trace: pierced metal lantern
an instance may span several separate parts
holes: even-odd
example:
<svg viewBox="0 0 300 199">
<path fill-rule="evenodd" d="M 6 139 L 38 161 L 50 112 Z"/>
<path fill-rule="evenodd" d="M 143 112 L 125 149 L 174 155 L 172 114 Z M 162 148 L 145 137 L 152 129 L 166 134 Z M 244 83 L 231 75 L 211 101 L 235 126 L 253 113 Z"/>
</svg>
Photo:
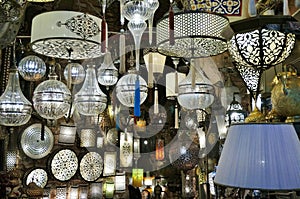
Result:
<svg viewBox="0 0 300 199">
<path fill-rule="evenodd" d="M 170 18 L 168 15 L 160 20 L 157 25 L 157 37 L 158 51 L 163 54 L 174 57 L 194 58 L 211 56 L 216 55 L 222 53 L 227 50 L 226 40 L 221 34 L 223 29 L 229 24 L 229 20 L 224 16 L 217 14 L 207 12 L 193 11 L 187 12 L 180 12 L 174 13 L 174 30 L 170 30 L 169 26 L 170 22 Z M 170 32 L 173 32 L 174 36 L 174 45 L 170 43 Z"/>
</svg>

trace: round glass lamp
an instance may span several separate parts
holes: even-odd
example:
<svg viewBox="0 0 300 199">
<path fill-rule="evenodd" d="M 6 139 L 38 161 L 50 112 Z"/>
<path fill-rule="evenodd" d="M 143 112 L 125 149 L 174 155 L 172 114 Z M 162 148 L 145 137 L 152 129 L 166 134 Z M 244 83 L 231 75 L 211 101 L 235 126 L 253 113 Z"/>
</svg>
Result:
<svg viewBox="0 0 300 199">
<path fill-rule="evenodd" d="M 210 81 L 205 77 L 201 68 L 199 67 L 194 66 L 193 62 L 192 61 L 191 67 L 189 73 L 186 78 L 179 83 L 178 90 L 178 101 L 181 106 L 185 108 L 190 110 L 195 109 L 204 109 L 211 105 L 213 103 L 214 99 L 214 89 Z"/>
<path fill-rule="evenodd" d="M 96 76 L 95 66 L 93 65 L 88 65 L 86 71 L 86 75 L 85 80 L 79 92 L 75 94 L 74 103 L 76 108 L 80 114 L 88 116 L 93 116 L 97 115 L 101 113 L 105 110 L 107 101 L 107 96 L 103 93 L 98 84 Z"/>
<path fill-rule="evenodd" d="M 140 90 L 140 104 L 141 104 L 146 100 L 147 96 L 147 84 L 145 80 L 139 75 L 135 74 L 130 71 L 131 73 L 128 74 L 121 77 L 116 86 L 116 95 L 119 101 L 125 106 L 130 107 L 134 107 L 135 89 L 135 83 L 137 79 L 137 77 L 139 78 Z"/>
<path fill-rule="evenodd" d="M 118 70 L 114 65 L 111 57 L 111 53 L 109 52 L 107 52 L 104 57 L 104 61 L 101 65 L 97 72 L 98 78 L 98 82 L 102 85 L 107 86 L 107 87 L 115 85 L 118 80 Z"/>
<path fill-rule="evenodd" d="M 25 80 L 30 81 L 37 81 L 41 79 L 45 75 L 46 71 L 46 65 L 44 61 L 40 58 L 37 56 L 33 55 L 29 55 L 21 59 L 18 65 L 18 69 L 20 74 Z"/>
<path fill-rule="evenodd" d="M 30 119 L 31 118 L 32 106 L 31 102 L 26 99 L 22 92 L 20 87 L 18 71 L 16 70 L 12 70 L 9 74 L 7 87 L 6 88 L 3 94 L 1 95 L 0 100 L 0 125 L 9 126 L 20 126 L 27 123 Z"/>
<path fill-rule="evenodd" d="M 49 80 L 47 80 L 39 84 L 34 91 L 33 96 L 33 104 L 35 109 L 40 116 L 46 119 L 58 119 L 64 116 L 67 114 L 70 108 L 71 98 L 71 92 L 63 82 L 57 80 L 57 75 L 53 72 L 52 71 L 50 75 L 49 73 Z"/>
<path fill-rule="evenodd" d="M 85 77 L 85 72 L 84 68 L 81 64 L 77 63 L 69 62 L 71 63 L 68 63 L 64 70 L 64 77 L 68 82 L 70 77 L 70 82 L 73 84 L 79 84 L 83 82 Z"/>
</svg>

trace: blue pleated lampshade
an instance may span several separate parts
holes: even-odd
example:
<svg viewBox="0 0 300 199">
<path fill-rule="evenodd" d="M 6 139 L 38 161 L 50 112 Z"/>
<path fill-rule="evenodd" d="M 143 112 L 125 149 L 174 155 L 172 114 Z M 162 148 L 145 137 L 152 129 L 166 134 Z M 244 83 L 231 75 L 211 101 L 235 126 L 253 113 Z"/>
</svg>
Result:
<svg viewBox="0 0 300 199">
<path fill-rule="evenodd" d="M 255 124 L 246 123 L 242 124 L 235 124 L 230 127 L 218 165 L 214 182 L 219 185 L 223 185 L 229 187 L 236 187 L 249 189 L 268 190 L 291 190 L 300 189 L 300 143 L 296 132 L 292 124 L 282 123 L 271 124 L 267 123 Z"/>
</svg>

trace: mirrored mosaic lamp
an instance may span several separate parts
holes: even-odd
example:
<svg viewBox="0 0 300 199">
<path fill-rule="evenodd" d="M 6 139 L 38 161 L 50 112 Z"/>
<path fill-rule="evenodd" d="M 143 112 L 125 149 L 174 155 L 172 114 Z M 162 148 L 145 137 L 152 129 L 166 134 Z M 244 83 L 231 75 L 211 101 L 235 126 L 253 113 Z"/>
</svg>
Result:
<svg viewBox="0 0 300 199">
<path fill-rule="evenodd" d="M 189 73 L 186 78 L 179 83 L 178 90 L 178 103 L 183 107 L 190 110 L 195 109 L 204 109 L 208 107 L 213 103 L 214 99 L 214 89 L 209 79 L 204 76 L 204 73 L 200 66 L 196 66 L 194 61 L 192 59 Z"/>
<path fill-rule="evenodd" d="M 68 112 L 70 108 L 71 100 L 71 92 L 66 85 L 62 82 L 57 80 L 58 76 L 55 73 L 55 67 L 51 66 L 49 77 L 49 79 L 39 84 L 35 89 L 33 93 L 33 99 L 32 97 L 34 108 L 38 114 L 42 117 L 46 119 L 55 120 L 65 116 Z"/>
<path fill-rule="evenodd" d="M 118 70 L 115 66 L 112 60 L 111 54 L 110 52 L 106 52 L 106 53 L 104 56 L 104 60 L 103 62 L 97 71 L 98 82 L 102 85 L 106 86 L 108 90 L 109 86 L 112 86 L 116 84 L 118 80 Z"/>
<path fill-rule="evenodd" d="M 37 56 L 33 55 L 29 55 L 21 59 L 18 65 L 18 69 L 20 74 L 25 80 L 30 81 L 37 81 L 44 77 L 44 76 L 46 73 L 46 65 L 44 61 L 40 58 Z"/>
<path fill-rule="evenodd" d="M 220 54 L 227 50 L 226 38 L 221 35 L 223 29 L 229 24 L 229 20 L 224 16 L 210 12 L 192 11 L 187 12 L 175 12 L 173 17 L 167 16 L 163 17 L 157 24 L 157 41 L 158 51 L 163 54 L 174 57 L 195 58 L 211 56 Z M 170 35 L 173 35 L 174 38 L 170 39 Z M 175 26 L 170 28 L 169 25 Z M 170 42 L 172 40 L 175 42 Z"/>
<path fill-rule="evenodd" d="M 107 100 L 107 96 L 102 91 L 98 84 L 97 78 L 96 76 L 95 65 L 88 65 L 86 71 L 86 75 L 85 80 L 81 88 L 78 93 L 75 94 L 74 103 L 75 106 L 78 112 L 83 115 L 89 116 L 93 116 L 98 115 L 104 111 L 106 107 Z"/>
<path fill-rule="evenodd" d="M 48 12 L 45 12 L 34 17 L 32 21 L 31 34 L 31 47 L 34 52 L 50 57 L 62 59 L 78 60 L 95 58 L 101 56 L 101 38 L 100 29 L 101 19 L 91 15 L 79 12 L 71 11 L 52 11 Z M 70 55 L 70 50 L 72 51 L 71 56 Z"/>
</svg>

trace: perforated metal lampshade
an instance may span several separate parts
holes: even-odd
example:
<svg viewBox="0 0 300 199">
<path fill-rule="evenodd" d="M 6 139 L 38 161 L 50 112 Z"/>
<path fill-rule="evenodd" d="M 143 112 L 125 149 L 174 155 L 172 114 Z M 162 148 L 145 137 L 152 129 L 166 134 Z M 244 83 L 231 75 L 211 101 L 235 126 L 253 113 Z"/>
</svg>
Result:
<svg viewBox="0 0 300 199">
<path fill-rule="evenodd" d="M 174 36 L 175 44 L 171 45 L 169 41 L 170 30 L 169 27 L 169 16 L 162 18 L 157 24 L 157 44 L 159 52 L 168 56 L 179 57 L 191 58 L 206 57 L 216 55 L 222 53 L 227 50 L 227 46 L 225 38 L 221 34 L 222 30 L 229 24 L 229 20 L 225 16 L 218 14 L 198 11 L 194 12 L 190 11 L 188 12 L 179 12 L 174 14 Z"/>
</svg>

